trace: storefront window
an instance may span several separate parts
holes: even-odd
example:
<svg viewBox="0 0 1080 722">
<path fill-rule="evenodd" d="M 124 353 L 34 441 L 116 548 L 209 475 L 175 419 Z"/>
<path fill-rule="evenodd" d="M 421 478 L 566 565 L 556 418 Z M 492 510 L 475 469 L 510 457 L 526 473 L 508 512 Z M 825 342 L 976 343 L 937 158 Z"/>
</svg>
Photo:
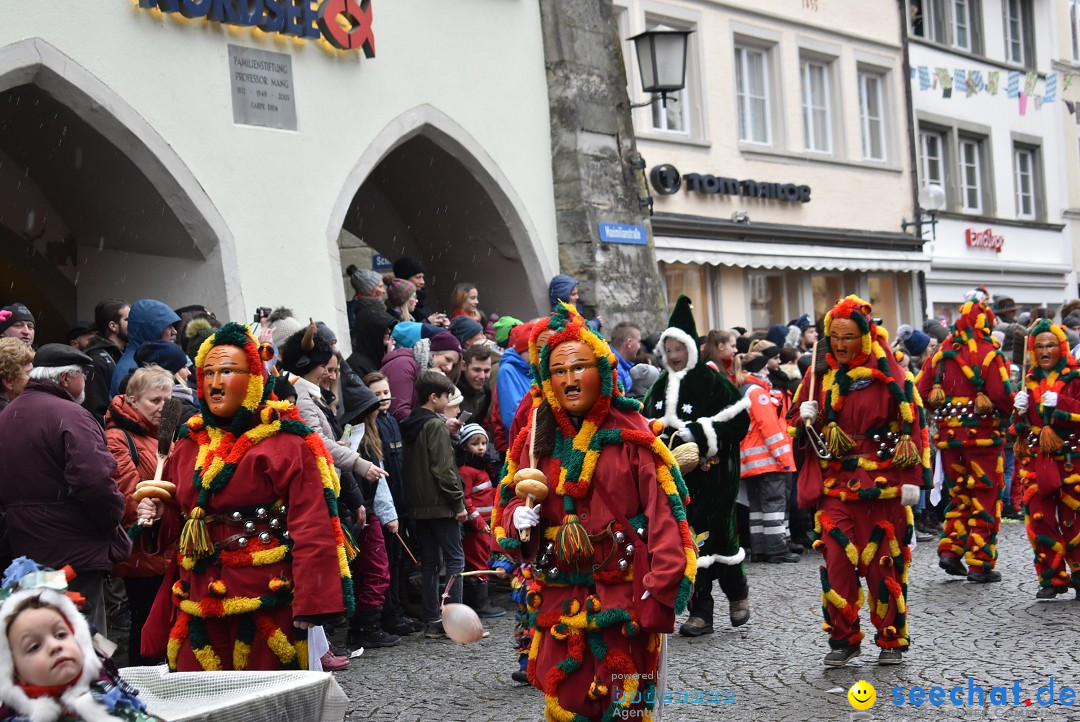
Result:
<svg viewBox="0 0 1080 722">
<path fill-rule="evenodd" d="M 695 321 L 700 335 L 705 335 L 710 327 L 711 320 L 708 285 L 708 267 L 695 264 L 661 263 L 660 267 L 666 281 L 668 308 L 672 309 L 679 295 L 686 295 L 693 304 Z"/>
<path fill-rule="evenodd" d="M 898 312 L 900 295 L 898 285 L 898 278 L 894 275 L 871 275 L 867 277 L 869 292 L 869 300 L 873 308 L 874 315 L 882 320 L 882 326 L 890 333 L 890 339 L 894 338 L 899 323 L 907 322 L 916 327 L 921 326 L 921 319 L 899 319 Z"/>
<path fill-rule="evenodd" d="M 759 273 L 748 273 L 747 277 L 748 281 L 751 315 L 750 319 L 752 330 L 757 331 L 767 331 L 769 327 L 775 324 L 787 322 L 785 306 L 785 285 L 783 275 Z"/>
<path fill-rule="evenodd" d="M 841 299 L 846 295 L 843 291 L 842 277 L 838 274 L 814 274 L 811 278 L 813 292 L 814 312 L 814 318 L 820 319 Z"/>
</svg>

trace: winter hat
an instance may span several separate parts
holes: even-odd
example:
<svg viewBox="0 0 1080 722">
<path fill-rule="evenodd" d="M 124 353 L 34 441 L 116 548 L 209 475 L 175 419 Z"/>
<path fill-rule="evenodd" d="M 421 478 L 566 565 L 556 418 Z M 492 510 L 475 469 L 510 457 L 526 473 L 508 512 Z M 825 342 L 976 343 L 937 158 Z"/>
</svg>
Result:
<svg viewBox="0 0 1080 722">
<path fill-rule="evenodd" d="M 352 287 L 357 295 L 366 296 L 371 295 L 372 292 L 383 280 L 381 275 L 374 271 L 369 269 L 356 269 L 350 276 L 350 283 Z"/>
<path fill-rule="evenodd" d="M 394 262 L 392 268 L 393 268 L 394 276 L 400 279 L 408 279 L 417 274 L 426 273 L 426 269 L 422 263 L 416 259 L 407 256 L 403 256 Z"/>
<path fill-rule="evenodd" d="M 203 341 L 213 333 L 214 327 L 209 319 L 201 317 L 196 317 L 189 321 L 184 330 L 184 350 L 187 356 L 193 359 L 197 353 Z"/>
<path fill-rule="evenodd" d="M 134 356 L 135 363 L 140 367 L 155 364 L 169 371 L 174 374 L 190 365 L 191 361 L 185 352 L 174 343 L 163 341 L 154 341 L 142 345 L 136 352 Z"/>
<path fill-rule="evenodd" d="M 736 352 L 739 354 L 743 354 L 748 352 L 750 347 L 751 341 L 749 337 L 740 335 L 736 337 Z"/>
<path fill-rule="evenodd" d="M 270 318 L 270 321 L 273 328 L 272 337 L 272 342 L 276 350 L 280 349 L 291 336 L 301 331 L 304 327 L 302 323 L 294 317 L 291 310 L 280 308 L 274 311 Z"/>
<path fill-rule="evenodd" d="M 66 338 L 66 340 L 70 343 L 83 336 L 94 333 L 94 328 L 93 324 L 87 321 L 76 321 L 69 329 Z"/>
<path fill-rule="evenodd" d="M 631 387 L 628 393 L 630 397 L 640 400 L 644 398 L 648 391 L 659 377 L 660 369 L 650 364 L 637 364 L 630 369 L 630 374 L 632 381 Z"/>
<path fill-rule="evenodd" d="M 521 324 L 512 328 L 509 333 L 508 342 L 514 350 L 524 358 L 530 354 L 529 344 L 535 322 L 530 322 Z"/>
<path fill-rule="evenodd" d="M 443 331 L 432 336 L 430 340 L 430 350 L 432 353 L 454 351 L 461 353 L 461 346 L 457 339 L 449 332 Z"/>
<path fill-rule="evenodd" d="M 809 314 L 804 314 L 787 325 L 799 328 L 800 332 L 813 325 L 813 321 Z"/>
<path fill-rule="evenodd" d="M 5 631 L 21 606 L 35 598 L 61 615 L 74 636 L 83 658 L 82 669 L 69 687 L 55 697 L 47 695 L 31 697 L 17 679 L 11 650 L 6 631 L 0 635 L 0 700 L 26 719 L 60 719 L 65 708 L 75 713 L 78 719 L 113 719 L 90 694 L 90 685 L 101 674 L 102 664 L 93 646 L 88 624 L 67 593 L 67 580 L 65 571 L 44 570 L 27 558 L 21 557 L 13 562 L 4 576 L 6 597 L 0 607 L 0 623 Z"/>
<path fill-rule="evenodd" d="M 911 326 L 907 324 L 901 324 L 897 330 L 897 341 L 901 343 L 908 354 L 914 357 L 921 355 L 925 350 L 929 344 L 930 336 L 923 332 L 915 329 Z"/>
<path fill-rule="evenodd" d="M 994 309 L 998 314 L 1015 312 L 1017 308 L 1013 298 L 1003 295 L 998 295 L 994 301 Z"/>
<path fill-rule="evenodd" d="M 34 323 L 35 319 L 27 307 L 21 303 L 17 303 L 0 308 L 0 334 L 18 322 L 26 321 Z"/>
<path fill-rule="evenodd" d="M 682 371 L 689 371 L 697 365 L 698 357 L 697 332 L 690 299 L 684 295 L 679 295 L 669 320 L 668 327 L 661 335 L 657 350 L 661 358 L 661 362 L 667 367 L 664 349 L 664 342 L 670 337 L 686 346 L 688 357 L 687 365 Z"/>
<path fill-rule="evenodd" d="M 459 437 L 459 445 L 464 447 L 468 439 L 474 436 L 483 436 L 484 438 L 488 438 L 487 433 L 481 425 L 477 423 L 468 423 L 462 427 Z"/>
<path fill-rule="evenodd" d="M 494 323 L 495 339 L 496 344 L 501 347 L 506 348 L 509 341 L 509 335 L 513 327 L 523 324 L 521 320 L 507 315 L 503 315 Z"/>
<path fill-rule="evenodd" d="M 283 369 L 298 376 L 303 376 L 319 366 L 324 365 L 333 357 L 333 351 L 325 338 L 318 332 L 315 324 L 311 323 L 305 331 L 296 333 L 289 337 L 280 349 L 280 364 Z"/>
<path fill-rule="evenodd" d="M 403 278 L 396 278 L 391 280 L 387 287 L 387 301 L 389 306 L 398 307 L 405 305 L 411 297 L 415 296 L 416 290 L 415 285 L 409 281 Z"/>
<path fill-rule="evenodd" d="M 574 288 L 578 286 L 579 282 L 571 276 L 564 274 L 558 274 L 552 278 L 549 284 L 549 299 L 551 302 L 553 310 L 557 310 L 559 302 L 562 301 L 569 303 L 569 297 Z"/>
<path fill-rule="evenodd" d="M 449 330 L 458 340 L 462 345 L 468 340 L 473 338 L 479 334 L 483 334 L 484 330 L 480 324 L 467 316 L 462 315 L 456 317 L 451 321 Z"/>
<path fill-rule="evenodd" d="M 450 395 L 448 401 L 447 408 L 458 406 L 464 401 L 463 396 L 459 389 L 455 385 L 454 390 Z"/>
<path fill-rule="evenodd" d="M 354 423 L 363 415 L 378 407 L 381 402 L 367 386 L 361 383 L 355 384 L 343 384 L 342 393 L 343 410 L 341 423 Z"/>
<path fill-rule="evenodd" d="M 92 359 L 84 353 L 67 344 L 50 343 L 44 345 L 36 351 L 34 359 L 34 367 L 57 368 L 69 366 L 78 366 L 90 369 L 93 365 Z"/>
<path fill-rule="evenodd" d="M 330 327 L 322 321 L 317 321 L 316 325 L 319 335 L 323 337 L 329 344 L 333 345 L 337 343 L 337 339 L 336 335 Z"/>
<path fill-rule="evenodd" d="M 788 326 L 784 324 L 776 324 L 770 327 L 766 335 L 766 340 L 779 347 L 785 345 L 788 333 Z"/>
<path fill-rule="evenodd" d="M 756 340 L 750 346 L 748 352 L 739 356 L 739 360 L 742 368 L 746 371 L 752 373 L 757 373 L 764 369 L 770 359 L 778 355 L 780 351 L 780 347 L 768 340 Z"/>
</svg>

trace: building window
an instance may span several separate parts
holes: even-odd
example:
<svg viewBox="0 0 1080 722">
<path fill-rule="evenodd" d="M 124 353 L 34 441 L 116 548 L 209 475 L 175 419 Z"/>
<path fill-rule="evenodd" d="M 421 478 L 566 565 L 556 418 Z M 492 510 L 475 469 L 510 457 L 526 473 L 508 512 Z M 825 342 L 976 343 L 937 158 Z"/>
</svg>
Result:
<svg viewBox="0 0 1080 722">
<path fill-rule="evenodd" d="M 884 75 L 879 73 L 860 71 L 858 77 L 863 154 L 866 160 L 886 161 L 884 105 Z"/>
<path fill-rule="evenodd" d="M 1071 38 L 1072 58 L 1074 62 L 1080 62 L 1080 0 L 1069 0 L 1070 26 Z"/>
<path fill-rule="evenodd" d="M 690 77 L 690 59 L 693 55 L 693 34 L 688 38 L 687 57 L 687 85 L 681 90 L 667 93 L 667 104 L 662 103 L 658 93 L 653 94 L 654 103 L 650 106 L 651 114 L 652 130 L 658 131 L 690 135 L 690 90 L 691 86 Z M 677 28 L 664 24 L 649 22 L 646 26 L 648 30 L 672 30 Z M 691 27 L 681 27 L 677 29 L 694 29 Z"/>
<path fill-rule="evenodd" d="M 940 44 L 975 53 L 982 53 L 980 0 L 909 0 L 909 13 L 911 34 Z"/>
<path fill-rule="evenodd" d="M 1020 0 L 1005 0 L 1005 10 L 1006 56 L 1008 61 L 1021 65 L 1025 65 L 1024 30 L 1024 22 L 1022 17 Z"/>
<path fill-rule="evenodd" d="M 983 194 L 984 180 L 983 144 L 981 140 L 970 138 L 962 138 L 959 143 L 960 157 L 961 207 L 966 212 L 979 213 L 983 212 Z"/>
<path fill-rule="evenodd" d="M 923 130 L 920 134 L 920 146 L 922 159 L 921 170 L 921 185 L 934 184 L 946 189 L 945 168 L 945 156 L 944 137 L 941 133 Z"/>
<path fill-rule="evenodd" d="M 773 325 L 788 317 L 786 313 L 784 276 L 780 274 L 749 272 L 747 276 L 749 288 L 750 309 L 751 313 L 750 323 L 752 331 L 766 331 Z"/>
<path fill-rule="evenodd" d="M 695 264 L 673 263 L 660 263 L 660 269 L 664 276 L 667 291 L 668 307 L 673 309 L 679 295 L 685 295 L 690 299 L 695 311 L 696 320 L 704 328 L 711 328 L 712 320 L 710 309 L 709 271 L 707 266 Z"/>
<path fill-rule="evenodd" d="M 832 149 L 829 74 L 829 66 L 822 62 L 804 60 L 801 65 L 803 119 L 805 146 L 806 150 L 825 153 L 830 153 Z"/>
<path fill-rule="evenodd" d="M 738 129 L 740 141 L 765 145 L 771 145 L 771 121 L 770 117 L 768 51 L 758 48 L 736 46 L 735 52 L 736 87 L 738 112 Z"/>
<path fill-rule="evenodd" d="M 1013 150 L 1013 181 L 1016 192 L 1016 218 L 1034 219 L 1039 216 L 1039 149 L 1028 146 L 1016 146 Z"/>
</svg>

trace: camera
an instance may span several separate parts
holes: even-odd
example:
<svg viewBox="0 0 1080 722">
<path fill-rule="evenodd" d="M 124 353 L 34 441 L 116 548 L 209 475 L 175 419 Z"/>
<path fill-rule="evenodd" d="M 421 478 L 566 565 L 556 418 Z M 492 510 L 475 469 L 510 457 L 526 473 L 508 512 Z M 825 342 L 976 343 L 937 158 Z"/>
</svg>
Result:
<svg viewBox="0 0 1080 722">
<path fill-rule="evenodd" d="M 254 315 L 254 323 L 259 324 L 263 318 L 268 318 L 271 314 L 273 310 L 269 307 L 258 307 Z"/>
</svg>

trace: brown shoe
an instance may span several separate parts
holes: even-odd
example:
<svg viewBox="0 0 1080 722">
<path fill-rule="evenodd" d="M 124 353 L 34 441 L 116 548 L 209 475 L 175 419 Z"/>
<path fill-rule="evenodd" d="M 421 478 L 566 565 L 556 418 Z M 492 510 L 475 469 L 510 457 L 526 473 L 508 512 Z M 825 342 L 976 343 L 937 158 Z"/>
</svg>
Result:
<svg viewBox="0 0 1080 722">
<path fill-rule="evenodd" d="M 692 616 L 679 628 L 679 635 L 689 637 L 696 637 L 714 633 L 712 624 L 701 618 L 696 616 Z"/>
<path fill-rule="evenodd" d="M 748 599 L 734 600 L 729 601 L 729 616 L 732 627 L 739 627 L 746 623 L 750 617 L 750 612 Z"/>
</svg>

